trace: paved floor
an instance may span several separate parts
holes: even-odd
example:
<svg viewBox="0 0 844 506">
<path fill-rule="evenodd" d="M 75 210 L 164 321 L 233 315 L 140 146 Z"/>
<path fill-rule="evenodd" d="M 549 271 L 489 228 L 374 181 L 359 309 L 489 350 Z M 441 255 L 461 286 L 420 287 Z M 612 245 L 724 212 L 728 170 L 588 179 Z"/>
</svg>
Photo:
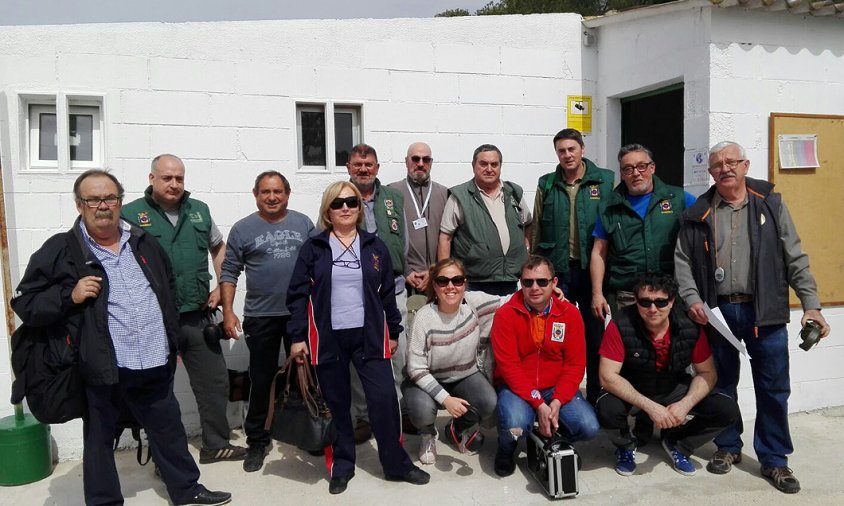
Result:
<svg viewBox="0 0 844 506">
<path fill-rule="evenodd" d="M 786 495 L 777 491 L 759 475 L 759 465 L 752 452 L 752 434 L 746 434 L 743 461 L 727 475 L 717 476 L 705 472 L 706 458 L 715 450 L 711 444 L 703 447 L 694 459 L 699 470 L 695 477 L 683 477 L 672 470 L 660 446 L 654 442 L 639 451 L 637 473 L 631 477 L 621 477 L 613 471 L 614 460 L 612 446 L 603 433 L 596 440 L 577 446 L 585 464 L 579 476 L 580 495 L 576 498 L 564 500 L 569 504 L 590 505 L 765 505 L 844 505 L 844 410 L 843 406 L 809 413 L 794 414 L 790 418 L 795 450 L 790 462 L 804 489 L 798 495 Z M 443 443 L 438 444 L 440 455 L 435 465 L 425 467 L 432 475 L 431 484 L 422 487 L 384 481 L 373 442 L 358 447 L 358 473 L 344 494 L 335 497 L 328 494 L 324 460 L 285 445 L 275 445 L 260 473 L 243 473 L 240 463 L 219 463 L 201 466 L 202 482 L 210 488 L 232 491 L 235 505 L 305 505 L 329 503 L 347 505 L 444 505 L 545 504 L 549 501 L 527 471 L 525 453 L 521 451 L 516 473 L 505 479 L 498 478 L 492 470 L 495 436 L 491 431 L 480 454 L 476 456 L 462 455 Z M 81 461 L 61 462 L 49 478 L 30 485 L 0 488 L 0 505 L 76 505 L 82 503 Z M 126 503 L 131 505 L 166 504 L 167 498 L 163 484 L 154 478 L 151 466 L 139 468 L 133 451 L 121 451 L 117 457 Z M 410 436 L 406 444 L 414 461 L 419 438 Z M 194 439 L 191 450 L 197 458 L 198 450 Z"/>
</svg>

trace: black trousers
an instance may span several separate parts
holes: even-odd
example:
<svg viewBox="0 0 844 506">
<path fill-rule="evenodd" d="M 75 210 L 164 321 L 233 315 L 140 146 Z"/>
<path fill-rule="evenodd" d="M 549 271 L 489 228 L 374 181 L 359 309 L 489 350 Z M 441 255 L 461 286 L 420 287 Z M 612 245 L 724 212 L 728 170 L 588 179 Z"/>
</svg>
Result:
<svg viewBox="0 0 844 506">
<path fill-rule="evenodd" d="M 710 393 L 691 409 L 689 413 L 693 418 L 680 426 L 662 430 L 662 436 L 676 442 L 679 450 L 688 456 L 692 454 L 693 450 L 709 442 L 722 431 L 740 418 L 740 412 L 737 403 L 728 396 L 718 393 Z M 631 434 L 627 418 L 634 406 L 606 392 L 597 399 L 596 407 L 599 423 L 604 429 L 617 429 L 617 435 L 610 437 L 615 446 L 633 449 L 636 445 L 636 438 Z M 681 384 L 668 394 L 651 397 L 652 400 L 666 406 L 680 400 L 688 390 L 688 385 Z"/>
<path fill-rule="evenodd" d="M 146 370 L 119 369 L 119 384 L 103 386 L 87 386 L 88 414 L 83 420 L 84 447 L 83 452 L 83 483 L 86 505 L 104 505 L 123 504 L 113 447 L 120 402 L 124 403 L 135 418 L 143 427 L 149 439 L 154 461 L 158 466 L 170 497 L 174 503 L 188 502 L 202 489 L 198 483 L 200 474 L 197 465 L 188 450 L 187 440 L 178 403 L 173 392 L 173 375 L 169 364 Z"/>
<path fill-rule="evenodd" d="M 269 395 L 273 379 L 279 368 L 279 358 L 281 346 L 283 341 L 285 353 L 289 356 L 291 344 L 291 338 L 287 335 L 286 328 L 290 316 L 274 316 L 270 317 L 245 317 L 242 324 L 245 335 L 246 343 L 250 353 L 249 362 L 249 373 L 251 384 L 249 408 L 243 426 L 248 446 L 268 446 L 271 442 L 270 433 L 263 428 L 268 414 Z"/>
<path fill-rule="evenodd" d="M 390 359 L 363 359 L 363 328 L 332 331 L 331 339 L 336 339 L 340 346 L 340 360 L 332 362 L 318 364 L 315 369 L 323 396 L 333 415 L 337 436 L 330 453 L 326 452 L 330 475 L 344 477 L 355 473 L 355 451 L 354 432 L 350 411 L 351 403 L 350 362 L 354 365 L 360 378 L 365 396 L 370 423 L 377 443 L 379 459 L 386 476 L 402 476 L 414 468 L 401 443 L 401 418 Z"/>
</svg>

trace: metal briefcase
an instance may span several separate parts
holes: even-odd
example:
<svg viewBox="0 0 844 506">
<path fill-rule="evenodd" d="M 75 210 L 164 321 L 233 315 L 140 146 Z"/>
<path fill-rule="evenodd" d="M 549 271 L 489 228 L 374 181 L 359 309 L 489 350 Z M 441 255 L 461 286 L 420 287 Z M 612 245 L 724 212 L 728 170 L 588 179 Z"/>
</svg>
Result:
<svg viewBox="0 0 844 506">
<path fill-rule="evenodd" d="M 550 438 L 545 438 L 534 429 L 528 434 L 527 441 L 528 467 L 531 473 L 551 498 L 560 498 L 576 496 L 579 492 L 577 475 L 579 466 L 579 456 L 570 444 L 555 434 Z"/>
</svg>

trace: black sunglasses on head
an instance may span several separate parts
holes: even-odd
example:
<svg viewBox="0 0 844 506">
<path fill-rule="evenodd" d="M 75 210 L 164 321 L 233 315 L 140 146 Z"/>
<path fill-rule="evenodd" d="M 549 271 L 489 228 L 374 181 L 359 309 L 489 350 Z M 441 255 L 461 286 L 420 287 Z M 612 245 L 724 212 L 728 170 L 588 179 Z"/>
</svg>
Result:
<svg viewBox="0 0 844 506">
<path fill-rule="evenodd" d="M 460 275 L 449 278 L 445 276 L 438 276 L 434 278 L 434 282 L 437 287 L 444 288 L 450 283 L 455 287 L 461 287 L 465 284 L 466 280 L 465 276 Z"/>
<path fill-rule="evenodd" d="M 332 200 L 329 205 L 330 209 L 334 210 L 338 210 L 342 208 L 344 204 L 350 209 L 354 209 L 359 207 L 360 203 L 359 199 L 355 196 L 348 196 L 350 197 L 341 198 L 339 197 Z"/>
<path fill-rule="evenodd" d="M 655 305 L 657 308 L 662 309 L 666 307 L 671 301 L 671 299 L 664 299 L 666 298 L 659 299 L 655 299 L 637 298 L 637 304 L 642 307 L 648 309 L 651 305 Z"/>
<path fill-rule="evenodd" d="M 528 288 L 532 288 L 535 282 L 539 287 L 544 288 L 548 286 L 552 279 L 547 279 L 541 278 L 537 279 L 527 278 L 523 278 L 520 280 L 523 287 Z"/>
</svg>

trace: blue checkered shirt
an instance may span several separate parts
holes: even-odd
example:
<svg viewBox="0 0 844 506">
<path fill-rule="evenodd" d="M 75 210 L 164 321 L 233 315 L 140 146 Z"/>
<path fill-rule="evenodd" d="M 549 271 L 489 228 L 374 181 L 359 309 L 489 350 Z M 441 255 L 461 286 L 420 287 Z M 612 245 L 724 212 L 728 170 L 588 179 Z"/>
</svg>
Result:
<svg viewBox="0 0 844 506">
<path fill-rule="evenodd" d="M 121 219 L 122 231 L 119 246 L 119 252 L 115 253 L 97 244 L 89 235 L 84 224 L 79 224 L 88 247 L 103 266 L 108 280 L 108 302 L 107 306 L 108 326 L 115 352 L 118 367 L 136 370 L 144 370 L 164 365 L 168 362 L 169 346 L 161 309 L 150 283 L 133 254 L 129 243 L 130 225 Z"/>
</svg>

